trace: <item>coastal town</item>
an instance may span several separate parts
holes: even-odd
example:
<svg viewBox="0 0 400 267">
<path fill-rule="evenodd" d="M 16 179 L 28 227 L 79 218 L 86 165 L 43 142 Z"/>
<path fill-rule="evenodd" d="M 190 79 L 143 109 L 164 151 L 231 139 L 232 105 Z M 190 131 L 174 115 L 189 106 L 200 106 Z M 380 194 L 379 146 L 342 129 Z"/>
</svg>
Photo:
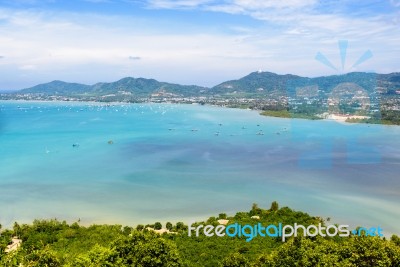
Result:
<svg viewBox="0 0 400 267">
<path fill-rule="evenodd" d="M 320 90 L 314 94 L 310 94 L 298 93 L 294 95 L 285 95 L 261 96 L 256 94 L 248 96 L 243 96 L 243 94 L 234 92 L 228 95 L 216 94 L 205 94 L 197 96 L 184 96 L 168 92 L 164 90 L 160 90 L 145 97 L 137 97 L 133 93 L 126 91 L 119 91 L 114 93 L 103 95 L 92 95 L 88 94 L 78 95 L 62 95 L 39 93 L 28 93 L 24 92 L 4 93 L 0 94 L 0 100 L 44 101 L 79 101 L 90 102 L 119 103 L 156 103 L 189 104 L 209 105 L 232 108 L 237 108 L 264 111 L 271 111 L 275 113 L 263 114 L 273 116 L 277 114 L 281 111 L 287 112 L 286 115 L 279 115 L 279 117 L 288 117 L 318 119 L 330 119 L 340 121 L 360 122 L 373 119 L 378 120 L 382 119 L 382 114 L 395 114 L 397 119 L 400 121 L 400 90 L 396 91 L 396 95 L 390 96 L 385 96 L 381 94 L 368 95 L 361 92 L 344 91 L 338 96 L 325 94 Z"/>
</svg>

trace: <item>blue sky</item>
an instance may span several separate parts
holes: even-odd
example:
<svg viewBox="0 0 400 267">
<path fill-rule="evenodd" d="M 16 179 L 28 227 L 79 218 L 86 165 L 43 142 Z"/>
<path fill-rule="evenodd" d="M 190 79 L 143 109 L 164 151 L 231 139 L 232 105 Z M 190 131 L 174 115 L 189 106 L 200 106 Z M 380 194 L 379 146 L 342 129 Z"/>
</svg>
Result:
<svg viewBox="0 0 400 267">
<path fill-rule="evenodd" d="M 114 81 L 126 76 L 152 78 L 162 81 L 209 86 L 215 85 L 226 80 L 239 78 L 259 69 L 283 74 L 288 73 L 312 77 L 352 71 L 372 71 L 383 73 L 400 71 L 398 60 L 400 56 L 400 0 L 363 1 L 335 0 L 322 1 L 314 0 L 220 0 L 73 0 L 69 1 L 55 0 L 0 0 L 0 89 L 19 89 L 54 80 L 87 83 Z M 341 68 L 338 40 L 348 40 L 347 57 L 345 67 Z M 314 59 L 318 52 L 324 54 L 339 71 L 329 68 Z M 367 50 L 372 51 L 373 57 L 353 69 L 352 64 Z"/>
</svg>

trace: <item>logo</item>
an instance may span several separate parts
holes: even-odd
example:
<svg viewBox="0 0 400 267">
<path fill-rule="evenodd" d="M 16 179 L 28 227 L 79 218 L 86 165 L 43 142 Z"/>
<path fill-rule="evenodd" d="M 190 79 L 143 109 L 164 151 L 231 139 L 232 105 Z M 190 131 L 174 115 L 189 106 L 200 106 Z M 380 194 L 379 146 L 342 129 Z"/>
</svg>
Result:
<svg viewBox="0 0 400 267">
<path fill-rule="evenodd" d="M 317 52 L 314 59 L 326 67 L 337 71 L 338 75 L 327 77 L 321 80 L 314 79 L 300 83 L 295 79 L 287 81 L 288 105 L 290 112 L 294 115 L 310 115 L 314 119 L 325 119 L 339 123 L 352 122 L 371 122 L 380 121 L 381 117 L 380 108 L 380 95 L 377 91 L 376 73 L 362 72 L 346 72 L 354 70 L 360 65 L 373 57 L 372 51 L 368 49 L 360 54 L 354 61 L 348 61 L 349 42 L 345 40 L 338 40 L 338 63 L 336 64 L 322 52 Z M 332 169 L 334 159 L 341 161 L 343 156 L 347 164 L 376 164 L 381 162 L 381 156 L 377 148 L 371 146 L 367 147 L 363 144 L 368 136 L 381 129 L 377 126 L 371 127 L 365 135 L 361 136 L 344 135 L 340 132 L 327 132 L 323 129 L 316 128 L 312 136 L 307 132 L 301 122 L 293 119 L 291 123 L 293 141 L 309 145 L 306 152 L 302 151 L 298 154 L 298 163 L 300 167 L 307 169 Z M 344 152 L 340 158 L 334 156 L 333 150 L 338 148 Z"/>
<path fill-rule="evenodd" d="M 349 231 L 349 225 L 334 225 L 322 226 L 322 224 L 305 226 L 300 224 L 294 223 L 294 225 L 284 225 L 280 222 L 278 225 L 270 224 L 265 226 L 261 223 L 251 225 L 247 224 L 243 225 L 236 223 L 225 226 L 226 225 L 220 225 L 216 226 L 210 225 L 200 225 L 194 226 L 193 224 L 189 224 L 188 229 L 188 236 L 191 237 L 193 233 L 195 237 L 199 237 L 200 234 L 209 237 L 216 236 L 221 237 L 225 236 L 232 237 L 245 237 L 247 242 L 249 242 L 258 236 L 263 237 L 272 237 L 281 238 L 282 242 L 285 242 L 288 238 L 293 236 L 296 237 L 300 235 L 307 237 L 316 237 L 314 236 L 331 237 L 337 236 L 344 237 L 349 237 L 351 234 L 361 236 L 361 235 L 368 236 L 383 236 L 383 230 L 380 226 L 368 228 L 362 227 Z"/>
<path fill-rule="evenodd" d="M 348 45 L 348 41 L 346 40 L 339 40 L 338 43 L 339 50 L 340 54 L 341 64 L 341 71 L 344 72 L 346 63 L 347 51 Z M 350 70 L 351 70 L 355 68 L 372 57 L 373 55 L 371 51 L 367 50 L 361 55 L 355 63 L 354 62 L 350 68 Z M 339 69 L 333 65 L 329 59 L 323 54 L 320 52 L 318 52 L 315 57 L 316 60 L 329 67 L 337 71 L 339 71 Z"/>
</svg>

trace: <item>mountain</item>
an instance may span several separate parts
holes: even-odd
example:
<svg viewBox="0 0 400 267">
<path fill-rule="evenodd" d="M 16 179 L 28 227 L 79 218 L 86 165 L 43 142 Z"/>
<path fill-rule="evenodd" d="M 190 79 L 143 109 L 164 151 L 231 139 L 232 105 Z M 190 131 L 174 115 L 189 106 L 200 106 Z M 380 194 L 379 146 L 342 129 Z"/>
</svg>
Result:
<svg viewBox="0 0 400 267">
<path fill-rule="evenodd" d="M 299 88 L 317 88 L 320 95 L 328 95 L 337 85 L 345 83 L 353 83 L 364 89 L 370 93 L 378 92 L 384 95 L 398 95 L 400 91 L 400 73 L 381 74 L 361 72 L 354 72 L 341 75 L 335 75 L 312 78 L 298 76 L 290 74 L 280 75 L 275 73 L 258 71 L 236 80 L 227 81 L 211 88 L 204 87 L 193 85 L 183 85 L 161 82 L 151 79 L 126 77 L 115 82 L 107 83 L 97 83 L 93 85 L 87 85 L 76 83 L 68 83 L 60 81 L 53 81 L 49 83 L 42 84 L 15 92 L 17 94 L 41 94 L 47 96 L 54 96 L 95 97 L 113 97 L 117 100 L 122 98 L 127 99 L 147 98 L 151 96 L 160 97 L 190 97 L 207 96 L 236 97 L 259 97 L 278 98 L 297 94 Z"/>
<path fill-rule="evenodd" d="M 224 82 L 212 88 L 211 92 L 215 94 L 244 94 L 270 95 L 282 95 L 282 93 L 286 91 L 286 88 L 289 81 L 302 80 L 307 78 L 289 74 L 281 75 L 269 72 L 265 72 L 257 71 L 259 72 L 254 72 L 238 80 L 233 80 Z"/>
<path fill-rule="evenodd" d="M 381 74 L 361 72 L 355 72 L 339 75 L 326 76 L 311 78 L 288 74 L 282 75 L 270 72 L 257 71 L 236 80 L 227 81 L 210 88 L 193 85 L 182 85 L 163 82 L 151 79 L 127 77 L 112 83 L 97 83 L 93 85 L 55 81 L 10 93 L 0 93 L 0 100 L 50 100 L 73 101 L 125 102 L 134 103 L 153 102 L 194 103 L 215 105 L 236 108 L 246 108 L 265 111 L 264 115 L 284 117 L 288 117 L 318 119 L 327 114 L 350 114 L 358 116 L 356 122 L 395 124 L 400 125 L 400 73 Z"/>
<path fill-rule="evenodd" d="M 51 82 L 43 84 L 36 85 L 36 86 L 18 91 L 18 93 L 44 94 L 49 95 L 62 95 L 81 94 L 86 92 L 90 90 L 90 86 L 82 84 L 76 83 L 69 83 L 61 81 L 56 80 Z"/>
<path fill-rule="evenodd" d="M 182 96 L 186 97 L 191 96 L 197 96 L 207 91 L 208 88 L 192 85 L 182 85 L 156 81 L 157 80 L 151 79 L 126 77 L 115 82 L 107 83 L 97 83 L 93 85 L 87 85 L 75 83 L 70 83 L 59 81 L 53 81 L 49 83 L 40 84 L 33 87 L 21 90 L 16 93 L 21 94 L 36 94 L 53 95 L 76 96 L 86 95 L 99 96 L 104 96 L 114 94 L 131 95 L 135 97 L 148 97 L 153 94 L 176 96 Z"/>
<path fill-rule="evenodd" d="M 261 96 L 282 96 L 295 94 L 297 89 L 303 87 L 317 86 L 320 91 L 326 94 L 330 92 L 337 86 L 344 83 L 351 83 L 359 86 L 369 92 L 374 92 L 376 87 L 386 94 L 396 94 L 396 91 L 400 90 L 400 73 L 381 74 L 361 72 L 354 72 L 341 75 L 336 75 L 317 77 L 313 78 L 303 77 L 291 74 L 281 75 L 269 72 L 259 72 L 251 73 L 243 78 L 224 82 L 212 88 L 209 93 L 224 95 L 228 95 L 233 94 L 240 95 L 246 95 L 251 94 Z"/>
<path fill-rule="evenodd" d="M 191 96 L 196 96 L 207 90 L 208 88 L 192 85 L 182 85 L 163 82 L 160 82 L 154 79 L 136 78 L 127 77 L 115 82 L 109 83 L 98 83 L 92 86 L 92 92 L 100 95 L 113 93 L 120 92 L 130 93 L 136 96 L 143 97 L 147 97 L 152 94 L 169 95 L 184 96 L 186 97 Z"/>
</svg>

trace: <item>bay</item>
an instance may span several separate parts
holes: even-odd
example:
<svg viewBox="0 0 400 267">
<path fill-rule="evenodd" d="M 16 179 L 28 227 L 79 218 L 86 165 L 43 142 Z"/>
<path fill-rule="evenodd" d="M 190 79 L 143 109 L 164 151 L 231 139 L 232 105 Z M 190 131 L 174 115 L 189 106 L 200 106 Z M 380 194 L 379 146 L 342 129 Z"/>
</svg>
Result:
<svg viewBox="0 0 400 267">
<path fill-rule="evenodd" d="M 400 127 L 392 126 L 341 123 L 324 120 L 318 121 L 264 117 L 254 111 L 195 105 L 155 104 L 116 104 L 69 102 L 29 102 L 1 101 L 0 106 L 0 222 L 6 226 L 15 222 L 30 222 L 36 218 L 58 218 L 72 222 L 80 219 L 82 223 L 117 223 L 131 225 L 142 223 L 201 220 L 221 212 L 233 214 L 238 211 L 249 210 L 253 202 L 267 208 L 274 199 L 281 205 L 322 217 L 331 217 L 334 222 L 366 227 L 381 226 L 386 234 L 399 233 L 400 209 L 398 205 L 400 198 Z"/>
</svg>

